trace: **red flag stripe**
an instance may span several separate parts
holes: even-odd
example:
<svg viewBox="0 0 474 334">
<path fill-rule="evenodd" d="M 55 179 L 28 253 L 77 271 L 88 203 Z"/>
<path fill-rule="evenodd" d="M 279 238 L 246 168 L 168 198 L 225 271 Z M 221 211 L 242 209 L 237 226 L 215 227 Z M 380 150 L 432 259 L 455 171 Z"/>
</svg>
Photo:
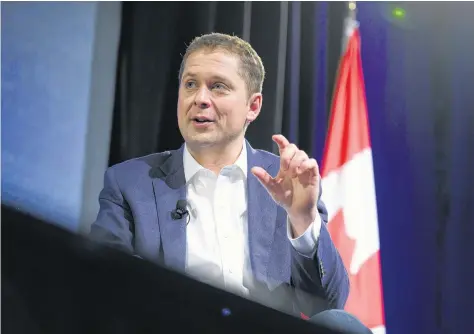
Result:
<svg viewBox="0 0 474 334">
<path fill-rule="evenodd" d="M 324 156 L 325 157 L 324 164 L 321 174 L 324 178 L 329 172 L 339 168 L 356 154 L 365 149 L 370 147 L 367 113 L 357 111 L 366 109 L 365 91 L 360 54 L 360 37 L 358 29 L 355 29 L 353 34 L 349 40 L 346 50 L 341 61 L 337 78 L 331 111 L 328 133 L 332 134 L 326 140 Z M 355 86 L 359 86 L 357 90 L 350 88 Z"/>
</svg>

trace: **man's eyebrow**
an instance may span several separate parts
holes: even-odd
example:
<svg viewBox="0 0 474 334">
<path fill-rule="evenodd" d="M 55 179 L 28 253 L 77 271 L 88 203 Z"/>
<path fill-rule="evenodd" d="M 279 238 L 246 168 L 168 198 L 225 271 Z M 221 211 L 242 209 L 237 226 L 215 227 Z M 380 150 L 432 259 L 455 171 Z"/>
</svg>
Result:
<svg viewBox="0 0 474 334">
<path fill-rule="evenodd" d="M 222 81 L 227 82 L 231 81 L 227 78 L 223 76 L 217 75 L 213 75 L 212 78 L 214 80 Z"/>
<path fill-rule="evenodd" d="M 183 74 L 183 78 L 186 77 L 194 77 L 197 75 L 192 72 L 186 72 Z"/>
<path fill-rule="evenodd" d="M 210 77 L 213 79 L 211 80 L 216 80 L 220 81 L 229 82 L 230 80 L 224 76 L 220 75 L 214 75 Z M 193 78 L 197 76 L 195 73 L 191 72 L 186 72 L 183 74 L 183 78 L 189 77 Z"/>
</svg>

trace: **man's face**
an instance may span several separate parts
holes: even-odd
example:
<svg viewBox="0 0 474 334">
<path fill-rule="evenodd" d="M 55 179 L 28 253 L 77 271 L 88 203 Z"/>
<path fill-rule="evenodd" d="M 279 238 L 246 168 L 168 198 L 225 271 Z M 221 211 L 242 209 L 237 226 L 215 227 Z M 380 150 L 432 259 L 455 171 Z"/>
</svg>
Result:
<svg viewBox="0 0 474 334">
<path fill-rule="evenodd" d="M 199 148 L 213 146 L 219 146 L 223 147 L 227 144 L 244 137 L 244 125 L 256 119 L 261 108 L 262 97 L 260 93 L 254 94 L 249 98 L 246 83 L 238 73 L 240 62 L 238 58 L 222 51 L 217 50 L 213 52 L 197 51 L 187 58 L 180 84 L 177 111 L 179 129 L 186 143 L 192 147 Z"/>
</svg>

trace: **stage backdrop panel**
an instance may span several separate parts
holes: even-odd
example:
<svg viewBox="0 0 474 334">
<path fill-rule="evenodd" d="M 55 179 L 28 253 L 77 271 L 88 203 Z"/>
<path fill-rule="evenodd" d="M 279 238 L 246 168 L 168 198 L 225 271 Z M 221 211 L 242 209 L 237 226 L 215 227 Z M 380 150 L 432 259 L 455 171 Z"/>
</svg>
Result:
<svg viewBox="0 0 474 334">
<path fill-rule="evenodd" d="M 2 4 L 1 16 L 2 24 L 1 58 L 2 74 L 2 201 L 75 231 L 88 226 L 98 211 L 97 195 L 102 185 L 102 177 L 108 161 L 111 121 L 114 97 L 117 50 L 120 30 L 120 3 L 76 2 L 64 3 L 17 2 Z"/>
</svg>

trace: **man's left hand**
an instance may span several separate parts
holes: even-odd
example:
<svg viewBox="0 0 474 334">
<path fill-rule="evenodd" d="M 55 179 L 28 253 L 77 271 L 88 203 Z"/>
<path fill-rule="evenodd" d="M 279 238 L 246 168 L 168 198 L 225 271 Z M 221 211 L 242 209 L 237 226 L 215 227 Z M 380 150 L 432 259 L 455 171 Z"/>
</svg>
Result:
<svg viewBox="0 0 474 334">
<path fill-rule="evenodd" d="M 282 135 L 275 135 L 271 138 L 278 144 L 280 155 L 280 168 L 278 173 L 274 179 L 262 167 L 256 167 L 252 168 L 252 172 L 267 190 L 275 202 L 284 208 L 288 215 L 292 227 L 294 238 L 303 234 L 315 219 L 318 213 L 317 206 L 317 201 L 319 194 L 319 184 L 320 180 L 318 164 L 315 159 L 310 159 L 304 151 L 298 149 L 296 145 L 292 144 Z"/>
</svg>

